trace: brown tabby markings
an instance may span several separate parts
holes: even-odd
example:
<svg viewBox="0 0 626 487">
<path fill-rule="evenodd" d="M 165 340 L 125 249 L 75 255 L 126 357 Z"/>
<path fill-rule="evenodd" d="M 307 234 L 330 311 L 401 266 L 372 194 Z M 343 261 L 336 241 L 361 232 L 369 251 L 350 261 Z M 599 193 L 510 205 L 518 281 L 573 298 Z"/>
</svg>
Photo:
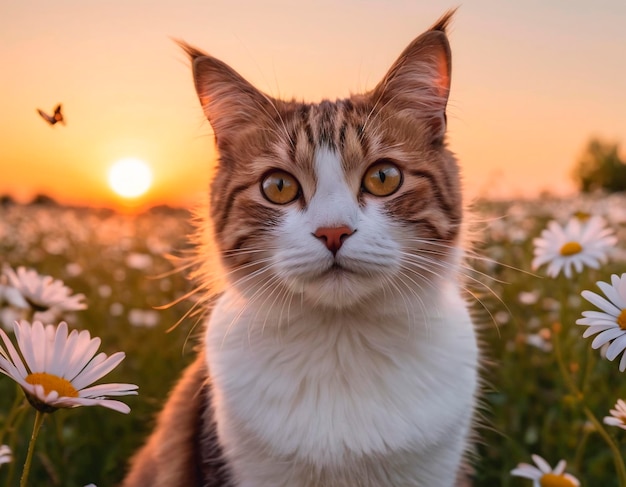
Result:
<svg viewBox="0 0 626 487">
<path fill-rule="evenodd" d="M 457 185 L 458 173 L 454 159 L 448 151 L 432 139 L 430 121 L 417 119 L 384 107 L 372 114 L 375 109 L 370 97 L 361 95 L 332 103 L 326 100 L 317 105 L 275 101 L 276 114 L 263 130 L 248 131 L 220 158 L 220 175 L 213 183 L 215 230 L 223 252 L 262 248 L 268 245 L 267 232 L 279 222 L 282 209 L 265 201 L 259 193 L 260 180 L 267 171 L 275 168 L 284 170 L 294 175 L 302 185 L 302 196 L 297 203 L 303 209 L 316 189 L 314 158 L 316 148 L 327 147 L 340 155 L 346 177 L 356 198 L 364 205 L 368 195 L 362 193 L 360 186 L 363 172 L 379 159 L 390 159 L 404 170 L 404 183 L 400 190 L 385 202 L 386 209 L 398 220 L 417 225 L 423 231 L 421 237 L 451 242 L 458 236 L 461 217 L 460 190 Z M 232 264 L 242 265 L 254 259 L 252 254 L 237 257 L 229 254 Z"/>
</svg>

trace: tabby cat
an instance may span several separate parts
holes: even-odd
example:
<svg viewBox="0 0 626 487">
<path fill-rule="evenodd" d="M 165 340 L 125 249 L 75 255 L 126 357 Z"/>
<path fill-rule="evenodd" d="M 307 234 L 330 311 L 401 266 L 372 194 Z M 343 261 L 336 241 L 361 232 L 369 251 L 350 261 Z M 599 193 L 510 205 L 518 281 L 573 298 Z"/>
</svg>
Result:
<svg viewBox="0 0 626 487">
<path fill-rule="evenodd" d="M 200 354 L 173 391 L 148 442 L 134 459 L 123 487 L 410 487 L 452 487 L 463 483 L 461 472 L 469 445 L 477 390 L 478 349 L 474 329 L 462 291 L 463 208 L 457 161 L 446 145 L 446 106 L 450 87 L 451 57 L 446 31 L 451 11 L 409 45 L 374 90 L 332 102 L 308 103 L 278 100 L 261 93 L 226 64 L 190 46 L 182 45 L 192 60 L 195 85 L 203 110 L 214 131 L 219 160 L 211 187 L 210 220 L 207 226 L 215 242 L 201 251 L 205 257 L 205 275 L 219 273 L 224 281 L 207 323 Z M 212 262 L 208 248 L 217 248 L 218 264 Z"/>
</svg>

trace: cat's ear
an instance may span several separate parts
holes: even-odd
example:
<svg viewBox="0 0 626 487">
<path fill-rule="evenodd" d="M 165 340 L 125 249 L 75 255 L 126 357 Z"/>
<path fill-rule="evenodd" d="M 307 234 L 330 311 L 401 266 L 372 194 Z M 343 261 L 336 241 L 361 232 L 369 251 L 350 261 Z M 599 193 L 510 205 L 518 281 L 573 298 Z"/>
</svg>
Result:
<svg viewBox="0 0 626 487">
<path fill-rule="evenodd" d="M 257 125 L 270 116 L 275 110 L 271 99 L 253 86 L 234 70 L 223 62 L 179 40 L 179 44 L 192 59 L 194 84 L 205 115 L 212 126 L 219 145 L 231 140 L 235 136 L 254 124 Z"/>
<path fill-rule="evenodd" d="M 402 53 L 370 95 L 376 106 L 381 107 L 388 106 L 397 111 L 407 111 L 422 119 L 428 120 L 434 142 L 442 140 L 446 129 L 446 107 L 450 88 L 451 66 L 451 52 L 445 30 L 454 12 L 450 10 L 428 30 L 413 41 Z"/>
</svg>

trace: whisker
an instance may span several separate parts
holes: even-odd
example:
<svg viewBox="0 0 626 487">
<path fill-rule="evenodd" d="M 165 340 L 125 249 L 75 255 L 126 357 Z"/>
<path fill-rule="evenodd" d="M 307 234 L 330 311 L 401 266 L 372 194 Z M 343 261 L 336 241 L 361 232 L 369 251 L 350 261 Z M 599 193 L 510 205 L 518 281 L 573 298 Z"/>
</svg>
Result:
<svg viewBox="0 0 626 487">
<path fill-rule="evenodd" d="M 464 251 L 466 258 L 501 266 L 508 269 L 520 272 L 531 277 L 541 277 L 533 272 L 507 264 L 485 256 L 472 249 L 464 249 Z M 445 242 L 441 242 L 437 240 L 432 240 L 416 238 L 409 238 L 406 242 L 412 242 L 427 246 L 435 246 L 451 250 L 457 250 L 457 246 Z"/>
<path fill-rule="evenodd" d="M 245 304 L 232 319 L 228 326 L 227 326 L 223 336 L 221 346 L 225 344 L 226 339 L 232 328 L 239 320 L 244 313 L 256 300 L 259 294 L 262 294 L 268 286 L 272 283 L 274 278 L 270 278 L 270 279 L 262 284 L 260 288 L 256 289 L 252 296 L 248 298 Z M 270 267 L 266 267 L 258 271 L 254 271 L 259 275 L 260 275 L 264 272 L 270 271 Z M 248 289 L 244 288 L 242 293 L 246 294 Z"/>
<path fill-rule="evenodd" d="M 421 270 L 428 271 L 434 275 L 438 275 L 435 269 L 429 267 L 428 265 L 445 269 L 450 267 L 445 263 L 440 261 L 428 259 L 422 256 L 413 254 L 409 254 L 403 258 L 403 265 L 409 264 L 416 267 Z M 468 274 L 463 274 L 463 277 L 487 290 L 493 297 L 497 299 L 499 303 L 503 305 L 506 310 L 510 311 L 507 304 L 504 301 L 502 297 L 497 294 L 492 288 L 485 283 Z M 496 324 L 497 327 L 497 322 L 484 302 L 478 298 L 474 292 L 466 286 L 461 284 L 461 289 L 462 289 L 476 299 L 481 305 L 490 315 Z"/>
</svg>

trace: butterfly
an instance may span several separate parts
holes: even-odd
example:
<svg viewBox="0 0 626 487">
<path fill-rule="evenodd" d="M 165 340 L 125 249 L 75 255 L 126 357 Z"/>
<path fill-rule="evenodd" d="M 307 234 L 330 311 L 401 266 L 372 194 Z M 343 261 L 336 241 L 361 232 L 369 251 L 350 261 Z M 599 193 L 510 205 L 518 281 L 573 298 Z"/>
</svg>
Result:
<svg viewBox="0 0 626 487">
<path fill-rule="evenodd" d="M 41 117 L 51 125 L 53 125 L 59 122 L 65 124 L 65 120 L 63 115 L 61 111 L 61 104 L 58 104 L 54 110 L 53 115 L 49 115 L 38 108 L 37 111 Z"/>
</svg>

